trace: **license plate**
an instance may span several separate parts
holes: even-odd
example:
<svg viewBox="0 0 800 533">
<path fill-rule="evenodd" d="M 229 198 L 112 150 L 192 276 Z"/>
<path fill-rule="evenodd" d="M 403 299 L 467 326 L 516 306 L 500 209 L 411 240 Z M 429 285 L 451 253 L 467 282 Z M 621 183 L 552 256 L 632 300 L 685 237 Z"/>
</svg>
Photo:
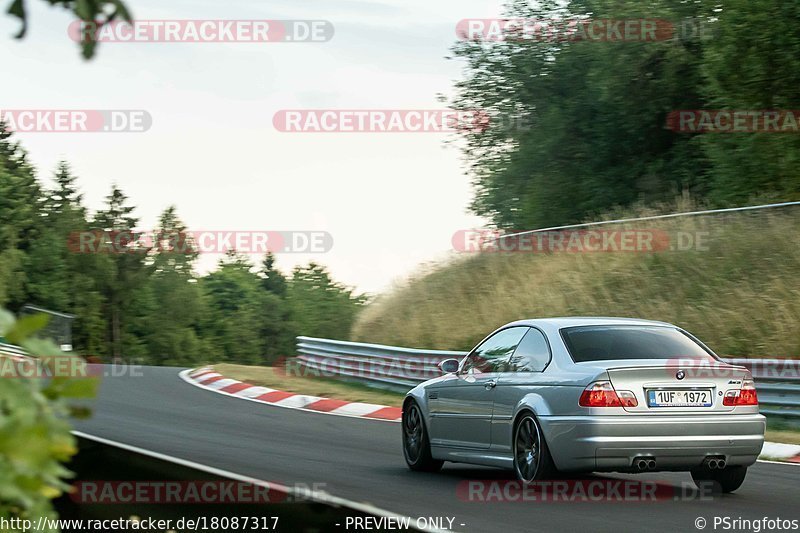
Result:
<svg viewBox="0 0 800 533">
<path fill-rule="evenodd" d="M 712 399 L 711 390 L 648 390 L 648 402 L 650 407 L 710 407 L 712 404 L 711 397 Z"/>
</svg>

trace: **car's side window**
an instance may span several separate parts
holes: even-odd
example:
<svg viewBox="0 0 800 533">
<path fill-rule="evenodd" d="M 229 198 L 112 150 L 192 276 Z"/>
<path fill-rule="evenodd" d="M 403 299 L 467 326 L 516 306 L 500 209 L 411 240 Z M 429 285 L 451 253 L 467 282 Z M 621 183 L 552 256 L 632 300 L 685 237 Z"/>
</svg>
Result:
<svg viewBox="0 0 800 533">
<path fill-rule="evenodd" d="M 500 331 L 486 340 L 474 350 L 466 359 L 460 373 L 474 374 L 494 372 L 508 372 L 508 362 L 511 355 L 527 332 L 528 327 L 512 327 Z"/>
<path fill-rule="evenodd" d="M 521 341 L 512 355 L 510 361 L 510 371 L 515 372 L 540 372 L 544 370 L 550 361 L 551 355 L 549 346 L 543 333 L 536 328 L 530 328 Z"/>
</svg>

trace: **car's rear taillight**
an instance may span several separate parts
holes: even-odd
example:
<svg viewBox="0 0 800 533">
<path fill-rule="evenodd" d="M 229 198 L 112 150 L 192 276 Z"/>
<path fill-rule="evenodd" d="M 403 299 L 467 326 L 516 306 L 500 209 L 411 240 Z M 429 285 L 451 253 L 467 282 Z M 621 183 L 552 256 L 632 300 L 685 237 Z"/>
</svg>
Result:
<svg viewBox="0 0 800 533">
<path fill-rule="evenodd" d="M 629 391 L 621 391 L 617 392 L 609 381 L 601 381 L 590 384 L 582 393 L 578 404 L 583 407 L 636 407 L 638 402 L 634 394 Z"/>
<path fill-rule="evenodd" d="M 727 390 L 723 399 L 723 405 L 728 406 L 749 406 L 758 405 L 758 400 L 756 388 L 752 379 L 743 379 L 741 390 Z"/>
<path fill-rule="evenodd" d="M 619 397 L 623 407 L 635 407 L 639 404 L 633 392 L 629 391 L 616 391 Z"/>
</svg>

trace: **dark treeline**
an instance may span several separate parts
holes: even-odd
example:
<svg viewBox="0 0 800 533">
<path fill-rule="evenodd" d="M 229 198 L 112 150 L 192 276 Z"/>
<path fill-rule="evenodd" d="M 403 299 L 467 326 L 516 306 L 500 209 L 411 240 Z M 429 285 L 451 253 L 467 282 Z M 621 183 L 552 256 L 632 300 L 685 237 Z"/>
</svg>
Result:
<svg viewBox="0 0 800 533">
<path fill-rule="evenodd" d="M 194 270 L 197 254 L 174 250 L 169 246 L 155 246 L 129 253 L 76 253 L 69 236 L 86 231 L 130 232 L 139 228 L 133 205 L 118 187 L 112 186 L 104 208 L 91 215 L 83 204 L 76 180 L 67 163 L 59 164 L 51 184 L 40 183 L 25 151 L 0 124 L 0 306 L 16 311 L 28 303 L 76 315 L 73 325 L 73 343 L 77 352 L 107 359 L 114 357 L 161 365 L 186 364 L 204 361 L 227 361 L 258 364 L 293 354 L 294 337 L 299 334 L 337 338 L 348 336 L 354 317 L 365 299 L 332 279 L 324 267 L 314 263 L 296 269 L 287 277 L 275 267 L 275 256 L 268 254 L 255 266 L 247 257 L 231 252 L 221 259 L 217 269 L 201 277 Z M 156 234 L 167 236 L 182 235 L 186 228 L 173 207 L 168 207 L 159 218 Z"/>
<path fill-rule="evenodd" d="M 467 61 L 466 77 L 458 84 L 454 108 L 486 110 L 499 126 L 469 134 L 466 153 L 477 191 L 471 210 L 492 220 L 499 227 L 520 229 L 578 222 L 627 206 L 670 201 L 684 192 L 710 206 L 742 205 L 751 201 L 795 200 L 800 198 L 800 135 L 793 133 L 678 133 L 667 128 L 667 118 L 674 110 L 797 110 L 800 102 L 800 2 L 780 0 L 601 0 L 545 1 L 509 0 L 507 17 L 551 21 L 555 19 L 639 19 L 672 21 L 675 31 L 667 38 L 649 42 L 620 42 L 529 39 L 518 35 L 503 41 L 459 41 L 455 55 Z M 514 128 L 522 122 L 530 127 Z"/>
</svg>

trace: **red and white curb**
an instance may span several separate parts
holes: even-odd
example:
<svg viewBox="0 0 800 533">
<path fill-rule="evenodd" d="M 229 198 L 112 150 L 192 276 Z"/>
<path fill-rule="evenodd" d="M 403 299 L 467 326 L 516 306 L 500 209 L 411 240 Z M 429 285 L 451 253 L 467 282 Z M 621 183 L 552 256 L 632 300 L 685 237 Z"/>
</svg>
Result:
<svg viewBox="0 0 800 533">
<path fill-rule="evenodd" d="M 765 442 L 761 453 L 760 457 L 800 464 L 800 445 L 796 445 L 770 442 Z"/>
<path fill-rule="evenodd" d="M 250 384 L 225 377 L 208 367 L 190 370 L 185 370 L 180 373 L 180 377 L 189 383 L 214 392 L 247 400 L 286 408 L 290 408 L 334 415 L 363 418 L 393 422 L 400 422 L 402 415 L 402 410 L 398 407 L 390 407 L 376 404 L 360 403 L 293 393 Z"/>
</svg>

